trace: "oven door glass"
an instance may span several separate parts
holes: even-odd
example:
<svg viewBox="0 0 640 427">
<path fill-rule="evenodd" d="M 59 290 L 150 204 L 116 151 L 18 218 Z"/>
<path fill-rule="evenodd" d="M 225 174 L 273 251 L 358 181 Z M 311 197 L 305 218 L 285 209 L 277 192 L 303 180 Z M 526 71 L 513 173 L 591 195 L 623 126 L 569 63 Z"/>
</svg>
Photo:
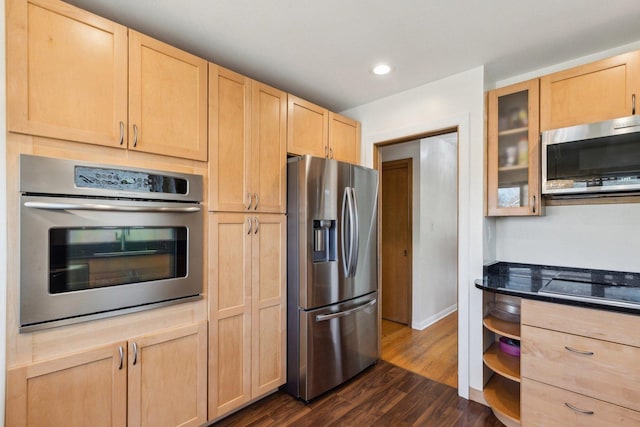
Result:
<svg viewBox="0 0 640 427">
<path fill-rule="evenodd" d="M 53 294 L 97 288 L 183 277 L 187 275 L 187 227 L 84 227 L 82 228 L 50 228 L 49 233 L 49 292 Z"/>
</svg>

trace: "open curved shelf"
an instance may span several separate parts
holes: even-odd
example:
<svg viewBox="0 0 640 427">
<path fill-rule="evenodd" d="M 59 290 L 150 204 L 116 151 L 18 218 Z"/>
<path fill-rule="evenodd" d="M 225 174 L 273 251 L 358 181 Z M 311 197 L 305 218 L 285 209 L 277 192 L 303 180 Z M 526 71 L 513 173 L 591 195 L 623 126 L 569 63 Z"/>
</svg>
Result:
<svg viewBox="0 0 640 427">
<path fill-rule="evenodd" d="M 520 426 L 520 384 L 516 382 L 507 379 L 499 375 L 494 375 L 484 388 L 484 395 L 485 399 L 498 419 L 507 426 Z"/>
<path fill-rule="evenodd" d="M 513 339 L 520 340 L 520 323 L 510 322 L 499 319 L 491 315 L 489 315 L 483 319 L 483 323 L 486 328 L 495 333 Z"/>
<path fill-rule="evenodd" d="M 497 374 L 514 381 L 520 382 L 520 357 L 512 356 L 501 351 L 497 342 L 495 343 L 483 354 L 483 358 L 485 365 Z"/>
</svg>

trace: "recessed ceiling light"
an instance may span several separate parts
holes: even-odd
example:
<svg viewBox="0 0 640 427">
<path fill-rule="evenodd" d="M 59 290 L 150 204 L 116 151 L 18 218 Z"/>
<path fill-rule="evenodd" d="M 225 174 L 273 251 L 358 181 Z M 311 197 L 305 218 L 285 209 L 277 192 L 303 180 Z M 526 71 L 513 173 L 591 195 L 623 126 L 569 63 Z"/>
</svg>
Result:
<svg viewBox="0 0 640 427">
<path fill-rule="evenodd" d="M 376 65 L 373 69 L 373 73 L 377 75 L 384 75 L 388 74 L 391 70 L 391 68 L 388 64 L 382 63 Z"/>
</svg>

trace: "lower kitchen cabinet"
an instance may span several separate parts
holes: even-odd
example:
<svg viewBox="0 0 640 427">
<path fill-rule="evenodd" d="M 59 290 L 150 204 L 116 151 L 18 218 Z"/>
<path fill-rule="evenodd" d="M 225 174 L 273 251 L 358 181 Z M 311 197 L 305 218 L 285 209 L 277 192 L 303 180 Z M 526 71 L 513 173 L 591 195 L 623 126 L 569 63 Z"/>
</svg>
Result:
<svg viewBox="0 0 640 427">
<path fill-rule="evenodd" d="M 205 321 L 193 325 L 138 337 L 131 340 L 94 349 L 9 370 L 7 377 L 7 426 L 152 426 L 196 426 L 206 422 L 206 353 L 207 326 Z"/>
<path fill-rule="evenodd" d="M 277 388 L 286 381 L 286 216 L 277 214 L 211 213 L 210 218 L 209 267 L 210 319 L 209 342 L 209 419 L 215 419 Z"/>
<path fill-rule="evenodd" d="M 638 334 L 628 332 L 640 329 L 640 316 L 528 300 L 524 300 L 522 306 L 522 426 L 564 425 L 569 426 L 640 425 L 640 366 L 637 362 L 640 357 L 640 339 Z"/>
<path fill-rule="evenodd" d="M 128 426 L 198 426 L 206 422 L 207 416 L 206 398 L 207 394 L 206 374 L 207 364 L 207 323 L 203 321 L 193 325 L 135 338 L 128 343 Z"/>
</svg>

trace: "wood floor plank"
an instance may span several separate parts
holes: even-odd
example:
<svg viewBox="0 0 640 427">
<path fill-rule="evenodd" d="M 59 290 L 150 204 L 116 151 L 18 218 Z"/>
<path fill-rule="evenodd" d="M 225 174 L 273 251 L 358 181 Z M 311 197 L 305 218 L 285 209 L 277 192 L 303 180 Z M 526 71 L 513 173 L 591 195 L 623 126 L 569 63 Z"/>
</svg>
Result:
<svg viewBox="0 0 640 427">
<path fill-rule="evenodd" d="M 310 427 L 343 426 L 353 427 L 384 426 L 426 426 L 497 427 L 501 425 L 489 409 L 480 404 L 458 397 L 455 389 L 383 361 L 379 362 L 373 366 L 346 383 L 307 404 L 279 391 L 218 422 L 214 426 L 265 427 L 300 426 Z"/>
<path fill-rule="evenodd" d="M 457 387 L 457 312 L 454 312 L 424 330 L 416 330 L 404 325 L 385 320 L 382 321 L 382 359 L 403 368 L 452 387 Z"/>
</svg>

